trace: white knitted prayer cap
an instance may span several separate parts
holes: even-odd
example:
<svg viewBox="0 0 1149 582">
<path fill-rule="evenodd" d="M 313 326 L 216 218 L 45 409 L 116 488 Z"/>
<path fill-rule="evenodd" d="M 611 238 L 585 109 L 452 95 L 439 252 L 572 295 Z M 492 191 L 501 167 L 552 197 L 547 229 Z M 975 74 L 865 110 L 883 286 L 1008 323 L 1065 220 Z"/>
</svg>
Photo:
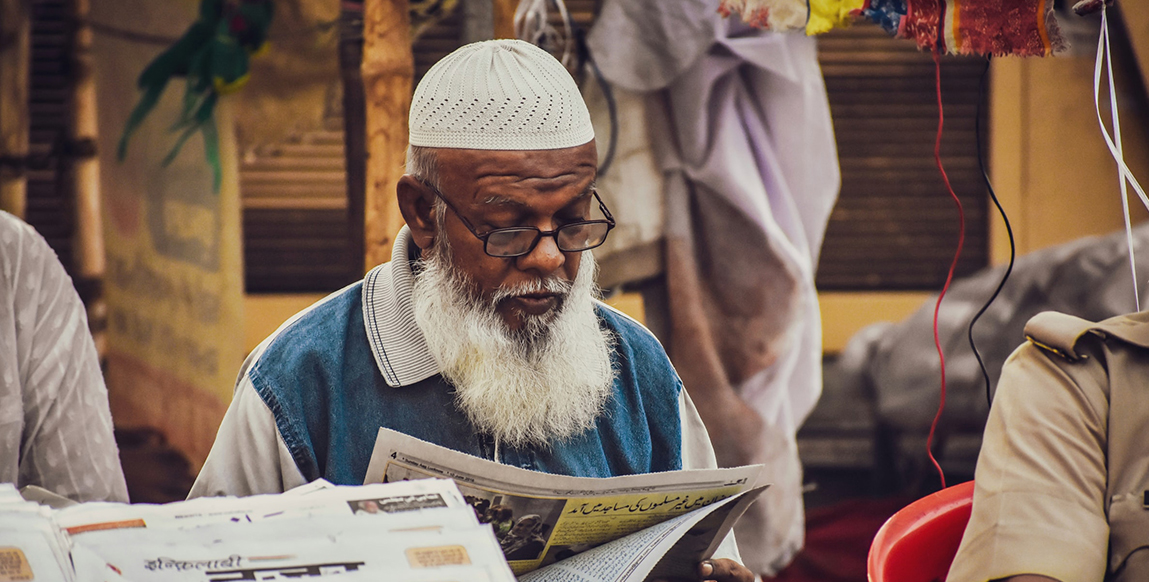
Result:
<svg viewBox="0 0 1149 582">
<path fill-rule="evenodd" d="M 526 41 L 501 39 L 472 43 L 459 48 L 433 65 L 416 88 L 409 116 L 409 143 L 413 146 L 493 150 L 537 150 L 567 148 L 586 144 L 595 138 L 588 110 L 572 77 L 559 61 L 542 49 Z"/>
</svg>

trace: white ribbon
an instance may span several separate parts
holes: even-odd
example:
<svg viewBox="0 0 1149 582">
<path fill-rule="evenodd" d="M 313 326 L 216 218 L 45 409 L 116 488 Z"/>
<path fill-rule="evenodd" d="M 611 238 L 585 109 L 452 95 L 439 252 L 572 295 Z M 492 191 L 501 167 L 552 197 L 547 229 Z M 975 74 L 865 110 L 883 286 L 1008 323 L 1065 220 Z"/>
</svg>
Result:
<svg viewBox="0 0 1149 582">
<path fill-rule="evenodd" d="M 1101 12 L 1101 28 L 1095 66 L 1095 83 L 1094 87 L 1095 107 L 1100 127 L 1111 154 L 1118 165 L 1121 195 L 1130 265 L 1133 283 L 1136 310 L 1140 312 L 1138 285 L 1134 255 L 1132 231 L 1128 201 L 1128 192 L 1127 183 L 1132 185 L 1144 206 L 1149 210 L 1149 198 L 1124 161 L 1119 116 L 1110 50 L 1109 32 L 1106 9 L 1103 4 Z M 1100 107 L 1100 94 L 1102 65 L 1104 59 L 1106 65 L 1112 122 L 1114 135 L 1111 137 L 1103 122 Z"/>
</svg>

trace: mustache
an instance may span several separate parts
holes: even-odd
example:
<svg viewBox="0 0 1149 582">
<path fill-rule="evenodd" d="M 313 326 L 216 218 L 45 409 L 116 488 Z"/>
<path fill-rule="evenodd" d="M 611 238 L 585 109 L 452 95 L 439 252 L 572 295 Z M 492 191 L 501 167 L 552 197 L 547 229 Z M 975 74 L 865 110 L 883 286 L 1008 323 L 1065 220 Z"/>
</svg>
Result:
<svg viewBox="0 0 1149 582">
<path fill-rule="evenodd" d="M 555 277 L 551 277 L 543 279 L 537 279 L 515 285 L 499 288 L 492 294 L 491 303 L 498 304 L 508 299 L 524 295 L 546 293 L 554 294 L 564 298 L 570 293 L 573 288 L 574 282 Z"/>
</svg>

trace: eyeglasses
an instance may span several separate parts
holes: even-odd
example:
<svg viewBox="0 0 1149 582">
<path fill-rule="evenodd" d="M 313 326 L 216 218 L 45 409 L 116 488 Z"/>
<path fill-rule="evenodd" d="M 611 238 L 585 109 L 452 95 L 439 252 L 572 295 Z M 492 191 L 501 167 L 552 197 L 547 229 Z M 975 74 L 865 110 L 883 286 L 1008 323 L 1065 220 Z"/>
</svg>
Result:
<svg viewBox="0 0 1149 582">
<path fill-rule="evenodd" d="M 498 228 L 483 234 L 478 233 L 472 225 L 437 188 L 425 181 L 420 181 L 427 187 L 454 213 L 474 236 L 484 242 L 484 252 L 492 257 L 509 258 L 521 256 L 531 253 L 542 237 L 553 237 L 559 249 L 564 252 L 577 252 L 593 249 L 603 244 L 609 232 L 617 223 L 597 193 L 592 190 L 593 195 L 606 219 L 572 222 L 550 231 L 543 231 L 535 227 L 524 226 L 518 227 Z"/>
</svg>

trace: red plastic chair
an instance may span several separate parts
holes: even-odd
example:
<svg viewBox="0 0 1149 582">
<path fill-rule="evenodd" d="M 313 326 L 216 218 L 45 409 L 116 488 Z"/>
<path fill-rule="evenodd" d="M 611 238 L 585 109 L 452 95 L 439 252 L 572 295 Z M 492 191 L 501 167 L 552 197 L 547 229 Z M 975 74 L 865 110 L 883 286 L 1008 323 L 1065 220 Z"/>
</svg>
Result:
<svg viewBox="0 0 1149 582">
<path fill-rule="evenodd" d="M 970 481 L 952 486 L 913 502 L 893 515 L 880 529 L 873 540 L 868 556 L 867 572 L 869 582 L 925 582 L 944 581 L 958 548 L 971 513 L 974 482 Z"/>
</svg>

